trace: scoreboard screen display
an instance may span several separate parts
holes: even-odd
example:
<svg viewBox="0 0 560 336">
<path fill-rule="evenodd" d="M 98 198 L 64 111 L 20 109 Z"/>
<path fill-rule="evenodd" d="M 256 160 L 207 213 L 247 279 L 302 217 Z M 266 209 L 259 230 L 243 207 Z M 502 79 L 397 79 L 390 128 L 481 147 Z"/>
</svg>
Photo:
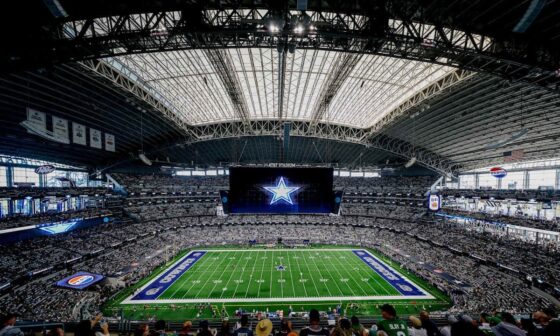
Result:
<svg viewBox="0 0 560 336">
<path fill-rule="evenodd" d="M 333 209 L 333 168 L 267 168 L 233 167 L 230 170 L 230 190 L 225 200 L 222 196 L 222 202 L 227 205 L 228 213 L 266 213 L 273 214 L 296 213 L 331 213 Z"/>
</svg>

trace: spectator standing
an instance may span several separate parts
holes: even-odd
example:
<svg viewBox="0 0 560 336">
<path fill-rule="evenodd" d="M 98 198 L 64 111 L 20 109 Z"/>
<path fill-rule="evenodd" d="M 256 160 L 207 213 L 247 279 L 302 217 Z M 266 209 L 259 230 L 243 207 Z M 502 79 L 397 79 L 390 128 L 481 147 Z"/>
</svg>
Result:
<svg viewBox="0 0 560 336">
<path fill-rule="evenodd" d="M 327 329 L 320 326 L 320 314 L 316 309 L 312 309 L 309 313 L 309 326 L 305 328 L 300 331 L 300 336 L 329 336 L 330 334 Z"/>
<path fill-rule="evenodd" d="M 231 334 L 231 330 L 229 322 L 226 318 L 225 320 L 223 320 L 219 331 L 218 334 L 218 336 L 230 336 Z"/>
<path fill-rule="evenodd" d="M 441 332 L 439 330 L 436 325 L 434 321 L 433 321 L 429 318 L 429 314 L 426 310 L 422 311 L 419 314 L 422 325 L 422 326 L 426 331 L 427 332 L 427 336 L 442 336 Z"/>
<path fill-rule="evenodd" d="M 378 322 L 378 336 L 409 336 L 408 327 L 407 329 L 406 323 L 398 318 L 394 307 L 388 304 L 384 304 L 381 308 L 381 312 L 383 319 L 382 321 Z"/>
<path fill-rule="evenodd" d="M 525 331 L 517 327 L 517 322 L 512 314 L 506 313 L 501 313 L 501 322 L 492 328 L 493 333 L 497 336 L 526 336 Z"/>
<path fill-rule="evenodd" d="M 240 319 L 240 323 L 241 327 L 234 331 L 233 335 L 236 336 L 253 336 L 253 331 L 249 328 L 248 327 L 248 316 L 246 315 L 242 315 Z"/>
<path fill-rule="evenodd" d="M 192 322 L 190 321 L 185 321 L 183 324 L 182 328 L 179 333 L 179 335 L 183 336 L 187 336 L 192 335 L 191 328 L 192 330 Z"/>
<path fill-rule="evenodd" d="M 197 334 L 197 336 L 215 336 L 215 333 L 212 332 L 209 327 L 209 322 L 206 320 L 202 320 L 204 321 L 200 321 L 199 326 L 199 331 Z"/>
<path fill-rule="evenodd" d="M 74 333 L 75 336 L 109 336 L 109 328 L 108 323 L 102 321 L 102 314 L 98 314 L 93 320 L 84 320 L 79 323 Z M 102 332 L 98 332 L 94 331 L 95 327 L 99 322 Z"/>
<path fill-rule="evenodd" d="M 338 323 L 333 330 L 331 336 L 351 336 L 355 335 L 351 323 L 348 319 L 344 318 L 340 319 Z"/>
<path fill-rule="evenodd" d="M 275 335 L 280 336 L 297 336 L 297 333 L 294 331 L 293 330 L 291 321 L 286 319 L 282 319 L 281 323 L 281 327 L 280 331 Z"/>
<path fill-rule="evenodd" d="M 542 335 L 545 336 L 556 336 L 560 335 L 560 321 L 557 316 L 554 310 L 550 308 L 545 308 L 533 313 L 533 319 L 538 322 L 541 327 Z"/>
<path fill-rule="evenodd" d="M 368 330 L 360 323 L 358 317 L 354 316 L 352 316 L 351 319 L 351 324 L 354 336 L 368 336 L 369 334 Z"/>
<path fill-rule="evenodd" d="M 134 336 L 148 336 L 149 334 L 149 325 L 145 324 L 140 324 L 136 330 L 135 329 Z"/>
<path fill-rule="evenodd" d="M 0 336 L 24 336 L 23 332 L 19 328 L 15 327 L 15 325 L 18 315 L 16 314 L 6 314 L 6 315 L 2 317 L 1 323 Z"/>
</svg>

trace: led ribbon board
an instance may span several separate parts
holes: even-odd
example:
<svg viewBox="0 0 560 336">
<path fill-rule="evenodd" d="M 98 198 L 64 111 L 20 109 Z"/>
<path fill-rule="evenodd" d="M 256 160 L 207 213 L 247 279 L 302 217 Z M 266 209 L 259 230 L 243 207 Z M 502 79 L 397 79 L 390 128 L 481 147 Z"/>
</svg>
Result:
<svg viewBox="0 0 560 336">
<path fill-rule="evenodd" d="M 37 225 L 36 228 L 50 235 L 53 235 L 68 232 L 77 224 L 82 221 L 82 218 L 76 218 L 76 219 L 65 221 L 57 222 L 42 224 Z"/>
</svg>

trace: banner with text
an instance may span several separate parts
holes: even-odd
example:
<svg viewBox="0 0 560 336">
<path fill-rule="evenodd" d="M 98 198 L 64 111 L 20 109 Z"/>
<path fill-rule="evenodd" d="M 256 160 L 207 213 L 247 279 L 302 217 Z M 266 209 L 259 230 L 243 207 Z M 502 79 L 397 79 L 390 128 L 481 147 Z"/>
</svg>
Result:
<svg viewBox="0 0 560 336">
<path fill-rule="evenodd" d="M 55 140 L 61 142 L 65 143 L 69 143 L 69 138 L 68 121 L 65 119 L 60 118 L 55 116 L 52 117 L 52 121 L 53 135 Z"/>
<path fill-rule="evenodd" d="M 73 143 L 83 145 L 87 145 L 86 134 L 86 128 L 84 125 L 74 122 L 72 123 L 73 139 Z"/>
<path fill-rule="evenodd" d="M 105 150 L 108 151 L 115 152 L 115 139 L 114 135 L 106 133 L 105 134 Z"/>
<path fill-rule="evenodd" d="M 30 108 L 27 108 L 27 122 L 33 125 L 34 128 L 38 130 L 46 130 L 46 114 L 43 112 L 38 111 Z"/>
<path fill-rule="evenodd" d="M 102 144 L 101 131 L 94 129 L 90 128 L 90 145 L 93 149 L 94 148 L 102 149 Z"/>
</svg>

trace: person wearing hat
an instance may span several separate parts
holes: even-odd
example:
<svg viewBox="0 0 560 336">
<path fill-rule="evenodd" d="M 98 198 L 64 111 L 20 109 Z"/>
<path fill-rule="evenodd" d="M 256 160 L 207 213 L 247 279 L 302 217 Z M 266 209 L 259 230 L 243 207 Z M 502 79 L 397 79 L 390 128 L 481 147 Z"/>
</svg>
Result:
<svg viewBox="0 0 560 336">
<path fill-rule="evenodd" d="M 272 331 L 273 327 L 271 320 L 267 319 L 262 319 L 264 320 L 260 320 L 256 326 L 255 330 L 256 336 L 270 336 Z"/>
<path fill-rule="evenodd" d="M 412 328 L 409 328 L 409 335 L 412 336 L 427 336 L 427 331 L 423 328 L 422 327 L 422 321 L 418 318 L 414 316 L 409 316 L 409 321 L 411 322 Z"/>
<path fill-rule="evenodd" d="M 2 317 L 1 321 L 0 332 L 0 336 L 22 336 L 24 335 L 20 328 L 15 327 L 16 320 L 18 316 L 17 314 L 6 314 L 6 315 Z"/>
<path fill-rule="evenodd" d="M 305 328 L 300 331 L 300 336 L 329 336 L 330 334 L 329 330 L 320 326 L 320 314 L 316 309 L 312 309 L 309 313 L 309 326 Z"/>
</svg>

